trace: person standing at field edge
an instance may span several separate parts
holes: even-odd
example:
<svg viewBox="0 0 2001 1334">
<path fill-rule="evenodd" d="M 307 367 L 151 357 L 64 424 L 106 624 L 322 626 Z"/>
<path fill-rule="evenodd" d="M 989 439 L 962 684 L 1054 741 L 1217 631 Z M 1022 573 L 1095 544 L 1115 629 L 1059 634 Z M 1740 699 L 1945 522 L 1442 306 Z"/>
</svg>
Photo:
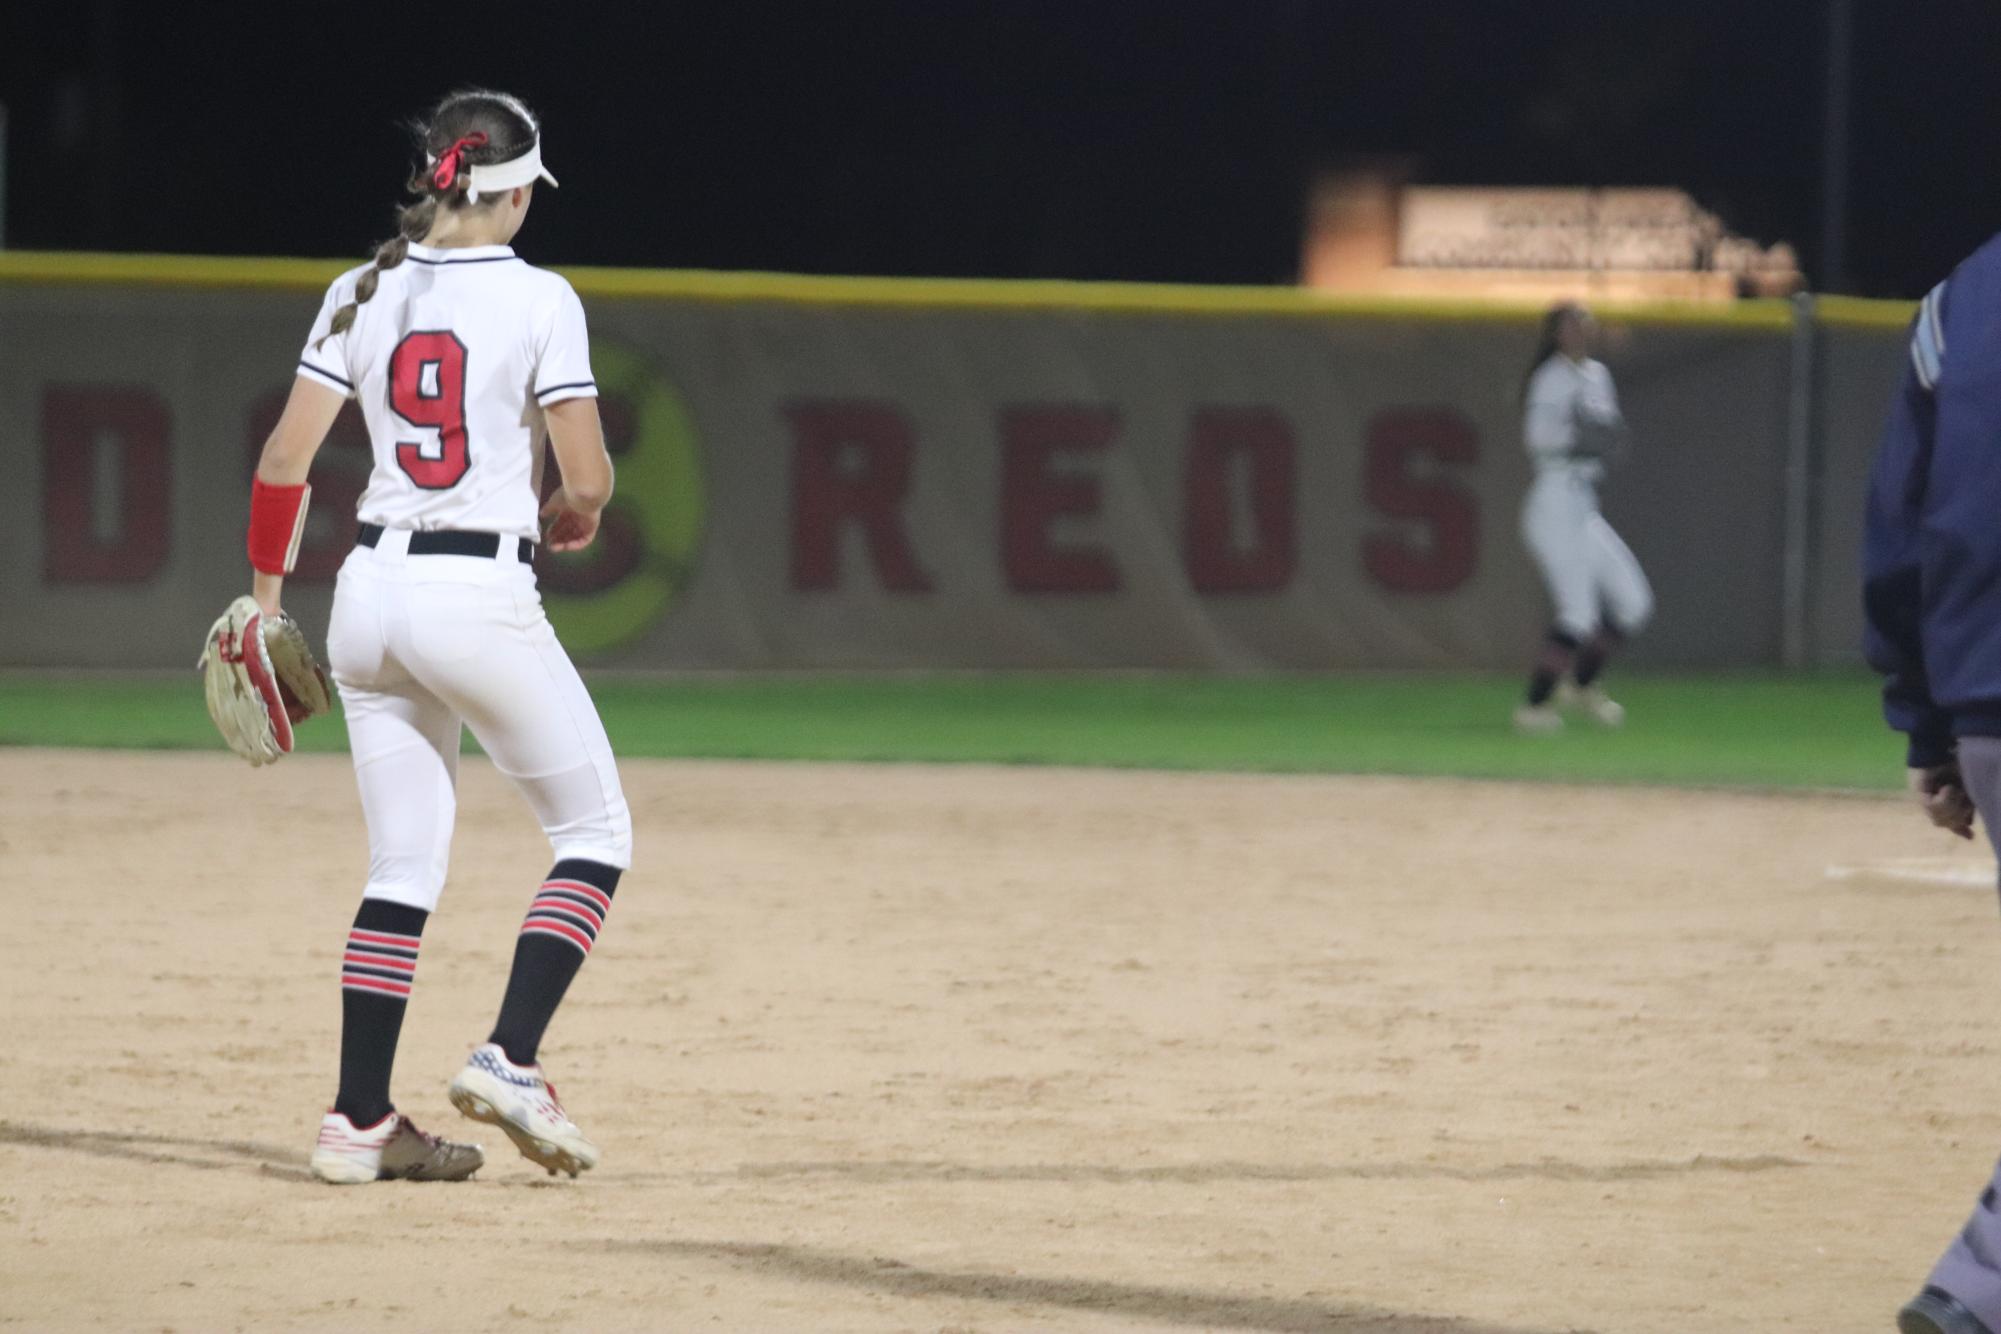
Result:
<svg viewBox="0 0 2001 1334">
<path fill-rule="evenodd" d="M 2001 457 L 1995 446 L 2001 427 L 2001 384 L 1988 369 L 2001 358 L 2001 328 L 1988 314 L 2001 300 L 2001 237 L 1995 237 L 1924 298 L 1911 331 L 1909 356 L 1874 463 L 1866 516 L 1864 598 L 1867 660 L 1884 678 L 1884 713 L 1891 727 L 1907 735 L 1908 782 L 1933 824 L 1970 840 L 1976 811 L 1993 841 L 2001 824 Z M 1937 1262 L 1924 1287 L 1897 1315 L 1901 1334 L 2001 1334 L 2001 1168 L 1996 1168 L 1961 1231 Z"/>
<path fill-rule="evenodd" d="M 1653 592 L 1635 556 L 1598 510 L 1598 488 L 1608 463 L 1624 454 L 1628 436 L 1609 369 L 1591 356 L 1596 324 L 1583 306 L 1565 302 L 1548 311 L 1523 389 L 1523 438 L 1536 473 L 1521 514 L 1521 533 L 1547 588 L 1555 616 L 1513 722 L 1519 731 L 1531 734 L 1561 730 L 1564 708 L 1576 711 L 1604 727 L 1618 727 L 1625 710 L 1604 692 L 1599 679 L 1613 652 L 1642 629 L 1653 611 Z"/>
</svg>

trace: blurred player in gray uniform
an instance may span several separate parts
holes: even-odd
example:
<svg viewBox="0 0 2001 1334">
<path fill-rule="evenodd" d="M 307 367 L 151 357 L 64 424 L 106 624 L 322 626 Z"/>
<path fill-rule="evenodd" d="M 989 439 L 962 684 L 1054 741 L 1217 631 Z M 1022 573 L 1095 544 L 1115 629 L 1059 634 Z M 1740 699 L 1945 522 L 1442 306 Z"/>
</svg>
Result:
<svg viewBox="0 0 2001 1334">
<path fill-rule="evenodd" d="M 1653 593 L 1634 555 L 1599 512 L 1597 490 L 1608 462 L 1623 456 L 1628 439 L 1609 369 L 1590 356 L 1597 326 L 1584 307 L 1566 302 L 1549 311 L 1524 389 L 1524 442 L 1536 471 L 1522 511 L 1521 534 L 1543 577 L 1555 616 L 1514 721 L 1520 731 L 1538 733 L 1561 729 L 1565 707 L 1609 728 L 1623 723 L 1624 709 L 1606 695 L 1598 681 L 1613 651 L 1643 628 L 1653 610 Z"/>
</svg>

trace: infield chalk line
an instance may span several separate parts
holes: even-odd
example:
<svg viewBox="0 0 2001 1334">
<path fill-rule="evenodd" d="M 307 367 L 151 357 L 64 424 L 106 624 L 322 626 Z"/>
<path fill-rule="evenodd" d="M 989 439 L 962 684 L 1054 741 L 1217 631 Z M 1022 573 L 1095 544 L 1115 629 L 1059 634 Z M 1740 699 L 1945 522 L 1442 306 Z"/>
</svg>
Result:
<svg viewBox="0 0 2001 1334">
<path fill-rule="evenodd" d="M 1876 878 L 1931 884 L 1960 885 L 1992 890 L 1997 886 L 1997 872 L 1993 861 L 1959 858 L 1924 857 L 1891 859 L 1862 863 L 1829 865 L 1824 874 L 1830 880 Z"/>
</svg>

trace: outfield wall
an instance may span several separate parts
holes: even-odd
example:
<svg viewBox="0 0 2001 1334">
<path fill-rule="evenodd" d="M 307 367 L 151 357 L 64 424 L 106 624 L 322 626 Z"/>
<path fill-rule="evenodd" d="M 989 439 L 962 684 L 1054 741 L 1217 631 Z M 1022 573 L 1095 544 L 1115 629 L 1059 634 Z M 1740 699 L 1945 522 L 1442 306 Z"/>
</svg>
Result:
<svg viewBox="0 0 2001 1334">
<path fill-rule="evenodd" d="M 586 304 L 621 487 L 598 551 L 542 567 L 551 614 L 580 658 L 634 668 L 1514 668 L 1531 652 L 1548 615 L 1515 527 L 1526 476 L 1515 403 L 1536 313 L 1425 303 L 1343 302 L 1289 290 L 857 280 L 569 270 Z M 191 665 L 202 628 L 244 579 L 241 537 L 253 458 L 288 388 L 300 341 L 333 263 L 0 254 L 0 453 L 15 484 L 0 493 L 0 666 Z M 1660 665 L 1739 666 L 1852 659 L 1859 480 L 1900 356 L 1902 311 L 1851 303 L 1806 327 L 1785 304 L 1749 303 L 1725 310 L 1616 310 L 1608 356 L 1639 439 L 1635 460 L 1607 486 L 1606 508 L 1655 579 L 1661 612 L 1635 655 Z M 352 407 L 316 466 L 314 519 L 287 602 L 320 626 L 370 456 Z M 1799 368 L 1810 377 L 1813 419 L 1800 429 Z"/>
</svg>

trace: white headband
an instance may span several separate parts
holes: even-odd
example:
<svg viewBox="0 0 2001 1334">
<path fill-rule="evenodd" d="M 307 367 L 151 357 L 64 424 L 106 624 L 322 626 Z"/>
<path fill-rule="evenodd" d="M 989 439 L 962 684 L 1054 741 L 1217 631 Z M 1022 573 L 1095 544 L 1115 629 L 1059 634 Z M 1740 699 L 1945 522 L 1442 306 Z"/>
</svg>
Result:
<svg viewBox="0 0 2001 1334">
<path fill-rule="evenodd" d="M 504 162 L 470 165 L 467 169 L 467 202 L 476 203 L 482 194 L 497 194 L 541 180 L 556 188 L 558 183 L 542 164 L 538 134 L 524 155 Z"/>
</svg>

